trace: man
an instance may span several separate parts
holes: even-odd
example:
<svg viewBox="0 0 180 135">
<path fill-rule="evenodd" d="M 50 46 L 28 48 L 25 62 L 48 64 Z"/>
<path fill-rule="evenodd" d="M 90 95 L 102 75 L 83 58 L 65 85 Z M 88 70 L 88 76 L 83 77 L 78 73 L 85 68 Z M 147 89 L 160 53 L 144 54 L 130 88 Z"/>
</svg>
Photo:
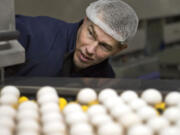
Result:
<svg viewBox="0 0 180 135">
<path fill-rule="evenodd" d="M 92 3 L 87 7 L 86 12 L 86 16 L 82 22 L 76 23 L 67 23 L 62 21 L 47 17 L 34 17 L 16 16 L 16 27 L 20 34 L 19 42 L 22 44 L 26 51 L 26 61 L 24 64 L 14 67 L 13 72 L 15 76 L 39 76 L 60 77 L 64 76 L 71 77 L 109 77 L 113 78 L 115 75 L 112 68 L 108 62 L 108 58 L 119 53 L 119 52 L 127 47 L 126 41 L 133 37 L 137 31 L 138 23 L 138 18 L 135 12 L 129 5 L 124 2 L 120 0 L 99 0 Z"/>
</svg>

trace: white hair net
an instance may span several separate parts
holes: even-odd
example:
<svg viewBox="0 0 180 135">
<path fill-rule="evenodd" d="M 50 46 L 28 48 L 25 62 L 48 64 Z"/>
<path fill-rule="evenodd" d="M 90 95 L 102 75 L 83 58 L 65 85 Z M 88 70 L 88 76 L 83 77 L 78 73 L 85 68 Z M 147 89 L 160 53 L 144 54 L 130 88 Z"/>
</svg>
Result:
<svg viewBox="0 0 180 135">
<path fill-rule="evenodd" d="M 137 30 L 138 24 L 138 18 L 135 12 L 129 5 L 124 2 L 120 0 L 98 0 L 94 2 L 93 2 L 87 7 L 86 12 L 87 17 L 94 23 L 97 25 L 108 34 L 118 41 L 122 42 L 122 43 L 128 40 L 134 36 Z"/>
</svg>

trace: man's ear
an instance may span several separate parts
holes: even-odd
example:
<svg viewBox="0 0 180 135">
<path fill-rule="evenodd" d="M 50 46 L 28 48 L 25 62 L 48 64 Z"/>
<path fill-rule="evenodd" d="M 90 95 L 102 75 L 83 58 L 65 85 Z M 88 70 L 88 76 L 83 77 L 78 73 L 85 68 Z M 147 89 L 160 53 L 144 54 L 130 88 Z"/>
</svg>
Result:
<svg viewBox="0 0 180 135">
<path fill-rule="evenodd" d="M 128 44 L 124 44 L 119 46 L 118 47 L 116 51 L 113 56 L 114 56 L 120 53 L 120 52 L 128 47 Z"/>
<path fill-rule="evenodd" d="M 88 23 L 88 19 L 86 15 L 83 20 L 83 25 L 86 25 Z"/>
<path fill-rule="evenodd" d="M 88 19 L 86 15 L 83 20 L 83 22 L 87 22 Z"/>
</svg>

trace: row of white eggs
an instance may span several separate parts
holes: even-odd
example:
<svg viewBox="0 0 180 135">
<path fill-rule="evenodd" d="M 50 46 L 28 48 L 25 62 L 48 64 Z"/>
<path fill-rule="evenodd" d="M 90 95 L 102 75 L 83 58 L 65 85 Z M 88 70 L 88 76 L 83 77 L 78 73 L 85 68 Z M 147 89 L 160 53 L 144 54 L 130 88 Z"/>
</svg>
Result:
<svg viewBox="0 0 180 135">
<path fill-rule="evenodd" d="M 100 105 L 96 105 L 92 106 L 88 109 L 87 113 L 84 112 L 79 104 L 73 103 L 75 104 L 70 104 L 65 107 L 63 111 L 63 112 L 65 116 L 65 120 L 69 127 L 69 134 L 72 135 L 85 135 L 83 134 L 91 135 L 95 135 L 94 127 L 98 128 L 96 129 L 98 133 L 96 133 L 101 135 L 105 133 L 106 132 L 106 134 L 109 132 L 105 131 L 105 129 L 107 129 L 107 127 L 112 126 L 110 127 L 111 129 L 110 134 L 116 135 L 120 135 L 122 131 L 119 126 L 115 123 L 107 113 L 105 113 L 106 111 L 104 107 Z M 108 123 L 111 123 L 108 125 L 103 125 L 103 119 L 105 123 L 107 119 L 109 119 Z M 97 108 L 101 108 L 104 112 L 104 114 L 100 113 Z"/>
<path fill-rule="evenodd" d="M 64 121 L 61 111 L 60 113 L 59 104 L 58 106 L 59 99 L 58 95 L 56 91 L 53 87 L 44 87 L 40 89 L 37 94 L 37 102 L 39 103 L 40 107 L 41 116 L 42 130 L 43 135 L 65 135 L 66 133 L 66 123 L 65 125 Z"/>
<path fill-rule="evenodd" d="M 108 115 L 108 113 L 106 109 L 103 105 L 99 104 L 92 106 L 88 109 L 87 113 L 90 119 L 90 123 L 95 127 L 97 131 L 96 131 L 98 135 L 108 134 L 121 135 L 123 133 L 123 129 L 121 125 L 120 126 L 117 122 L 116 123 L 110 115 Z"/>
<path fill-rule="evenodd" d="M 134 121 L 139 121 L 134 117 L 135 115 L 131 113 L 128 113 L 124 110 L 133 110 L 127 105 L 129 105 L 133 106 L 136 110 L 138 113 L 138 110 L 144 110 L 141 112 L 154 112 L 152 107 L 150 110 L 150 106 L 146 106 L 147 104 L 151 105 L 162 101 L 162 95 L 156 93 L 161 93 L 155 90 L 151 90 L 151 94 L 147 94 L 147 95 L 151 95 L 150 98 L 155 97 L 156 100 L 148 100 L 144 100 L 147 99 L 142 97 L 149 97 L 147 96 L 141 96 L 142 98 L 140 99 L 135 92 L 131 91 L 127 91 L 122 93 L 119 97 L 116 92 L 117 91 L 115 91 L 111 89 L 107 89 L 103 91 L 100 92 L 98 96 L 97 95 L 95 91 L 91 89 L 84 89 L 79 92 L 77 96 L 77 100 L 82 104 L 87 104 L 92 101 L 99 99 L 99 100 L 102 104 L 100 107 L 105 108 L 105 112 L 109 111 L 110 112 L 111 110 L 110 117 L 115 118 L 116 115 L 111 115 L 114 114 L 111 107 L 118 108 L 114 106 L 119 106 L 119 108 L 121 104 L 121 109 L 116 109 L 117 114 L 119 115 L 120 111 L 126 112 L 127 114 L 122 115 L 120 119 L 120 121 L 131 121 L 134 119 Z M 58 104 L 58 98 L 53 98 L 57 93 L 55 89 L 53 90 L 49 90 L 54 88 L 50 87 L 45 87 L 44 86 L 45 90 L 42 89 L 37 92 L 40 93 L 47 93 L 45 94 L 37 94 L 37 97 L 39 97 L 38 102 L 40 106 L 44 106 L 45 107 L 40 107 L 41 112 L 48 112 L 48 110 L 50 110 L 50 112 L 54 112 L 52 105 L 47 105 L 50 103 L 56 104 L 57 105 L 56 109 L 58 107 L 57 102 Z M 166 96 L 165 100 L 170 107 L 172 105 L 174 106 L 178 106 L 179 101 L 178 96 L 179 92 L 173 92 Z M 83 126 L 87 128 L 90 131 L 87 127 L 92 127 L 88 122 L 80 122 L 79 124 L 75 122 L 76 123 L 70 131 L 70 135 L 74 135 L 78 132 L 79 133 L 83 128 L 82 129 Z M 148 129 L 152 129 L 151 128 L 147 128 L 148 126 L 147 125 L 143 125 L 135 122 L 134 126 L 132 126 L 137 128 L 129 128 L 128 132 L 128 135 L 134 135 L 137 131 L 135 133 L 135 129 L 140 129 L 145 132 L 145 130 L 148 134 Z M 69 110 L 65 108 L 63 112 L 63 114 L 69 113 L 70 117 L 71 122 L 68 123 L 73 123 L 71 119 L 75 117 L 80 117 L 77 115 L 82 115 L 83 117 L 82 113 L 76 113 L 76 115 L 70 115 L 71 114 L 73 109 L 76 110 L 81 109 L 80 104 L 78 108 L 77 106 L 79 105 L 75 105 L 71 107 L 70 106 Z M 173 122 L 175 121 L 174 116 L 180 117 L 176 114 L 179 110 L 176 108 L 168 108 L 172 111 L 169 111 L 170 116 Z M 102 110 L 98 112 L 96 107 L 97 114 L 96 115 L 102 116 L 105 118 L 100 117 L 96 117 L 96 119 L 106 119 L 111 121 L 113 119 L 107 118 L 110 116 L 106 117 L 105 116 L 107 115 L 100 115 L 103 109 Z M 110 133 L 116 133 L 112 132 L 106 130 L 102 128 L 104 130 L 98 130 L 98 135 L 107 135 Z M 108 125 L 106 122 L 106 125 L 100 124 L 101 126 L 102 127 L 111 127 L 110 129 L 114 129 L 112 127 L 116 127 L 116 123 L 108 122 Z M 93 126 L 97 123 L 92 121 L 99 121 L 97 120 L 92 120 L 90 119 L 94 119 L 88 115 L 88 117 L 90 122 Z M 52 128 L 52 124 L 48 124 L 47 128 L 51 127 L 52 131 L 56 129 L 54 127 L 60 127 L 58 126 L 54 126 L 59 124 L 55 124 L 53 127 Z M 148 116 L 151 121 L 151 114 L 156 114 L 154 113 L 149 113 L 145 115 L 145 119 Z M 124 124 L 121 123 L 123 126 L 119 125 L 119 129 L 120 129 L 129 122 L 125 122 Z M 166 128 L 170 130 L 176 131 L 174 127 L 169 127 L 171 128 Z M 132 104 L 137 101 L 140 103 L 138 106 Z M 155 91 L 156 95 L 155 93 L 153 97 L 152 91 Z M 147 108 L 148 109 L 143 109 L 143 105 Z M 87 113 L 91 111 L 90 107 L 87 112 Z M 55 113 L 53 114 L 52 114 L 50 120 L 53 116 L 54 117 Z M 176 98 L 176 102 L 171 100 Z M 149 93 L 150 90 L 143 93 Z M 163 120 L 161 118 L 161 121 L 165 121 L 163 116 Z M 169 103 L 169 105 L 167 101 L 171 101 L 171 103 Z M 68 121 L 68 117 L 64 120 Z M 172 95 L 177 96 L 173 98 L 171 97 L 173 97 Z M 139 113 L 142 115 L 143 117 L 143 113 Z M 62 117 L 62 114 L 58 116 Z M 76 129 L 76 128 L 81 130 L 74 130 Z M 123 130 L 117 130 L 118 132 Z M 157 120 L 153 120 L 155 121 L 160 122 Z M 166 98 L 169 96 L 171 98 Z M 126 120 L 121 120 L 123 118 Z M 180 122 L 177 122 L 177 126 L 178 124 Z M 46 96 L 46 95 L 50 95 L 51 96 Z M 46 106 L 49 106 L 50 109 Z M 42 108 L 47 108 L 45 109 L 41 109 Z M 163 125 L 163 122 L 160 124 Z M 129 120 L 129 118 L 133 119 Z M 154 125 L 156 124 L 152 124 L 150 125 Z M 76 133 L 72 133 L 76 131 Z M 84 117 L 85 121 L 86 118 Z M 1 95 L 3 95 L 2 92 Z M 140 133 L 137 134 L 140 135 Z M 92 93 L 94 94 L 89 94 Z M 43 98 L 40 97 L 42 96 Z M 127 116 L 129 117 L 124 117 Z M 99 132 L 102 131 L 104 132 Z"/>
<path fill-rule="evenodd" d="M 113 98 L 118 96 L 117 92 L 114 90 L 110 88 L 107 88 L 101 91 L 100 92 L 97 96 L 97 94 L 93 89 L 89 88 L 84 88 L 83 90 L 78 93 L 77 98 L 78 101 L 83 104 L 86 104 L 90 102 L 98 99 L 101 103 L 105 102 L 108 98 L 113 99 Z M 145 89 L 147 90 L 143 91 L 140 97 L 149 104 L 153 105 L 159 103 L 163 101 L 163 96 L 160 91 L 159 91 L 155 89 Z M 168 106 L 172 106 L 180 104 L 180 92 L 174 91 L 172 92 L 170 92 L 165 96 L 164 101 Z M 127 90 L 123 92 L 122 92 L 120 96 L 124 102 L 128 103 L 132 101 L 133 100 L 138 98 L 138 94 L 135 91 L 131 90 Z"/>
<path fill-rule="evenodd" d="M 154 105 L 158 103 L 162 102 L 162 96 L 160 92 L 154 89 L 149 89 L 142 93 L 141 97 L 140 99 L 134 91 L 127 91 L 122 93 L 120 98 L 118 97 L 116 92 L 110 89 L 106 89 L 100 93 L 98 97 L 99 101 L 103 104 L 104 102 L 104 106 L 108 108 L 112 115 L 118 116 L 122 114 L 125 114 L 120 117 L 121 124 L 126 127 L 127 126 L 128 127 L 133 126 L 130 124 L 135 124 L 140 123 L 141 120 L 147 121 L 147 125 L 153 129 L 156 133 L 158 129 L 159 130 L 163 133 L 164 133 L 162 129 L 169 126 L 171 121 L 172 122 L 177 123 L 178 120 L 179 122 L 180 116 L 180 112 L 179 108 L 175 107 L 171 107 L 165 111 L 163 116 L 159 117 L 158 116 L 156 110 L 152 107 L 149 105 Z M 97 96 L 95 91 L 91 89 L 83 89 L 77 96 L 77 100 L 82 104 L 87 104 L 93 100 L 97 100 Z M 166 96 L 165 101 L 169 107 L 170 106 L 178 105 L 179 103 L 180 97 L 178 100 L 179 94 L 179 92 L 171 92 Z M 150 129 L 145 126 L 140 125 L 136 127 L 142 127 L 151 133 Z M 136 113 L 138 114 L 132 113 L 131 114 L 131 109 L 133 109 L 138 112 Z M 132 108 L 129 107 L 124 104 L 120 104 L 124 102 L 127 104 L 130 104 Z M 170 127 L 169 130 L 173 130 L 178 128 L 176 128 Z M 132 134 L 137 132 L 130 132 L 131 130 L 127 133 Z M 175 132 L 180 132 L 177 130 L 175 130 Z M 88 98 L 88 97 L 92 95 L 92 97 Z M 134 128 L 131 129 L 134 131 Z M 114 109 L 112 108 L 114 105 Z M 137 105 L 136 103 L 137 100 Z M 158 124 L 161 123 L 160 125 Z"/>
<path fill-rule="evenodd" d="M 132 110 L 136 112 L 143 120 L 147 120 L 153 117 L 153 116 L 157 116 L 156 110 L 151 106 L 155 106 L 154 105 L 162 102 L 162 97 L 161 93 L 157 90 L 153 89 L 149 89 L 143 92 L 140 99 L 138 96 L 134 91 L 126 91 L 121 94 L 119 97 L 115 90 L 110 89 L 106 89 L 102 91 L 101 91 L 98 96 L 99 101 L 109 110 L 111 115 L 117 118 L 123 114 L 125 114 L 132 111 Z M 164 111 L 163 116 L 164 116 L 171 122 L 175 122 L 175 121 L 180 119 L 180 107 L 179 109 L 180 101 L 180 93 L 178 92 L 171 92 L 166 96 L 165 101 L 167 105 L 169 108 Z M 94 97 L 93 100 L 97 100 L 97 96 L 95 96 L 95 91 L 91 89 L 87 88 L 89 89 L 83 89 L 82 93 L 81 90 L 77 96 L 78 101 L 81 103 L 86 103 L 90 102 L 86 96 L 82 95 L 87 91 L 89 97 L 91 92 Z"/>
<path fill-rule="evenodd" d="M 89 124 L 89 119 L 86 113 L 84 112 L 83 111 L 80 105 L 76 103 L 71 103 L 73 104 L 69 104 L 64 108 L 63 112 L 65 119 L 66 122 L 69 128 L 69 135 L 83 135 L 85 134 L 90 135 L 94 135 L 93 130 L 93 128 L 91 124 Z"/>
<path fill-rule="evenodd" d="M 92 101 L 94 101 L 98 99 L 101 103 L 102 102 L 106 101 L 109 96 L 111 99 L 117 96 L 117 94 L 115 90 L 109 88 L 105 89 L 99 93 L 98 97 L 97 94 L 93 89 L 89 88 L 86 88 L 84 89 L 78 93 L 77 98 L 78 101 L 82 104 L 86 104 Z M 0 103 L 3 104 L 8 104 L 13 105 L 11 104 L 17 103 L 18 98 L 19 98 L 20 94 L 19 90 L 16 87 L 12 86 L 5 86 L 1 91 Z M 52 87 L 43 87 L 43 89 L 39 90 L 37 94 L 38 103 L 41 104 L 42 104 L 45 102 L 53 101 L 58 103 L 58 99 L 56 90 Z M 154 89 L 148 89 L 144 91 L 143 91 L 141 95 L 141 98 L 149 104 L 154 104 L 162 102 L 163 98 L 161 93 L 158 90 Z M 177 92 L 175 91 L 168 94 L 167 94 L 164 101 L 168 106 L 179 105 L 180 103 L 179 98 L 180 100 L 180 92 Z M 127 91 L 122 92 L 121 97 L 124 101 L 128 103 L 137 98 L 139 98 L 138 97 L 137 93 L 131 90 L 127 90 Z"/>
<path fill-rule="evenodd" d="M 153 117 L 157 116 L 157 110 L 151 106 L 149 105 L 143 100 L 139 98 L 135 99 L 128 103 L 121 102 L 117 102 L 122 98 L 118 97 L 115 97 L 115 98 L 107 100 L 102 104 L 109 110 L 110 114 L 116 118 L 118 118 L 124 114 L 131 113 L 129 112 L 134 112 L 141 117 L 142 120 L 147 120 L 152 118 Z M 177 107 L 174 106 L 170 107 L 165 110 L 164 111 L 163 116 L 167 118 L 170 122 L 174 122 L 179 119 L 180 119 L 180 109 Z M 172 114 L 174 115 L 171 115 Z"/>
<path fill-rule="evenodd" d="M 16 110 L 12 107 L 8 105 L 3 105 L 1 106 L 0 107 L 0 134 L 8 135 L 12 135 L 14 131 L 16 126 L 15 125 Z"/>
<path fill-rule="evenodd" d="M 27 132 L 29 132 L 34 135 L 38 135 L 41 129 L 40 128 L 39 118 L 40 116 L 38 106 L 36 102 L 30 101 L 26 101 L 28 102 L 24 102 L 19 105 L 17 109 L 17 113 L 16 120 L 17 124 L 16 131 L 15 130 L 16 134 L 17 135 L 26 135 Z"/>
<path fill-rule="evenodd" d="M 94 90 L 87 88 L 89 89 L 83 89 L 82 93 L 81 90 L 77 96 L 78 101 L 83 104 L 86 104 L 91 101 L 89 101 L 87 96 L 88 96 L 92 95 L 91 99 L 96 100 L 98 99 L 105 107 L 108 110 L 112 117 L 119 121 L 119 122 L 124 128 L 128 128 L 127 134 L 130 135 L 141 135 L 147 134 L 151 135 L 154 133 L 158 133 L 163 135 L 167 133 L 163 131 L 165 127 L 169 130 L 166 130 L 169 135 L 172 130 L 172 134 L 180 134 L 179 124 L 178 124 L 180 120 L 180 107 L 179 109 L 180 101 L 180 93 L 178 92 L 170 92 L 165 98 L 165 102 L 169 108 L 164 112 L 162 116 L 158 116 L 157 112 L 156 111 L 152 106 L 156 104 L 160 103 L 164 100 L 161 94 L 158 90 L 154 89 L 148 89 L 141 94 L 141 97 L 138 97 L 137 93 L 131 90 L 123 92 L 120 96 L 114 90 L 110 89 L 106 89 L 100 92 L 98 96 L 96 94 Z M 171 127 L 170 123 L 174 123 L 173 127 L 172 125 Z M 101 108 L 100 111 L 104 113 Z M 146 122 L 145 124 L 141 122 Z M 83 94 L 88 93 L 87 95 Z M 137 129 L 142 129 L 140 130 Z"/>
<path fill-rule="evenodd" d="M 6 87 L 1 90 L 0 99 L 0 105 L 1 103 L 0 108 L 0 134 L 3 135 L 13 135 L 14 133 L 14 132 L 16 125 L 15 120 L 17 112 L 16 111 L 13 107 L 13 105 L 17 104 L 19 96 L 20 96 L 20 92 L 19 91 L 16 87 L 12 86 L 8 86 Z"/>
<path fill-rule="evenodd" d="M 97 97 L 95 93 L 96 92 L 89 89 L 84 89 L 86 90 L 83 90 L 78 94 L 77 98 L 80 103 L 85 104 L 86 104 L 92 101 L 97 99 Z M 151 116 L 157 116 L 156 112 L 155 111 L 152 107 L 148 106 L 145 107 L 140 109 L 139 114 L 140 112 L 140 116 L 144 117 L 145 120 L 147 120 L 151 118 L 153 117 Z M 110 90 L 109 89 L 107 93 L 107 91 L 103 91 L 105 92 L 104 96 L 101 92 L 100 94 L 103 95 L 102 98 L 103 99 L 104 97 L 104 99 L 106 98 L 106 100 L 105 100 L 104 101 L 106 101 L 107 101 L 108 97 L 112 97 L 110 98 L 113 99 L 117 96 L 117 93 L 114 91 Z M 162 101 L 162 98 L 159 98 L 159 99 L 156 97 L 162 97 L 160 96 L 153 96 L 155 97 L 159 100 L 155 100 L 151 101 L 153 100 L 145 101 L 150 104 L 154 104 L 159 102 Z M 132 102 L 128 100 L 129 97 L 127 96 L 128 94 L 123 93 L 122 99 L 126 102 Z M 131 91 L 128 91 L 128 93 L 131 93 L 131 98 L 129 99 L 135 100 L 138 96 L 133 96 L 136 94 Z M 124 111 L 127 109 L 124 109 L 128 107 L 126 106 L 125 105 L 123 109 L 122 107 L 124 106 L 121 106 L 121 109 L 118 110 L 126 112 Z M 78 107 L 79 109 L 81 108 L 74 105 L 74 108 L 72 105 L 72 110 L 76 108 L 78 111 Z M 91 98 L 86 97 L 92 95 L 90 94 L 92 91 L 93 95 Z M 158 91 L 152 90 L 156 92 L 157 93 L 153 95 L 158 95 L 157 92 Z M 139 103 L 144 103 L 145 106 L 146 104 L 145 102 L 141 102 Z M 82 93 L 84 93 L 87 95 L 82 96 L 83 95 Z M 138 99 L 139 101 L 143 101 L 144 100 Z M 173 109 L 177 111 L 177 108 L 175 108 Z M 99 96 L 100 98 L 98 99 L 101 99 L 101 97 L 99 94 Z M 100 100 L 102 103 L 103 103 L 103 102 L 103 100 Z M 87 91 L 88 90 L 87 94 L 85 91 Z M 79 113 L 80 116 L 82 114 L 80 113 Z M 134 116 L 132 113 L 131 116 Z M 79 97 L 83 97 L 82 99 Z M 117 114 L 119 115 L 119 111 Z M 77 114 L 76 116 L 78 116 L 78 113 Z M 149 93 L 149 92 L 150 91 L 146 92 Z M 132 97 L 134 97 L 136 98 L 132 98 Z M 137 118 L 136 120 L 138 121 Z M 80 96 L 78 95 L 80 95 L 82 95 Z M 107 95 L 107 97 L 105 96 Z M 89 100 L 90 99 L 92 100 Z M 172 108 L 171 109 L 172 111 Z M 147 112 L 149 113 L 146 113 Z M 127 118 L 128 120 L 128 117 Z"/>
</svg>

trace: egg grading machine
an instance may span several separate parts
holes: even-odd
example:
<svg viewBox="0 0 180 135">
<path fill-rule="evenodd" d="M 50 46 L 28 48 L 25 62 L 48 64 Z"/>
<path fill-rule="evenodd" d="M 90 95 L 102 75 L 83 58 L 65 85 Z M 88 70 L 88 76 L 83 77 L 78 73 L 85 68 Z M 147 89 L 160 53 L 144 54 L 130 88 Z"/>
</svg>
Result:
<svg viewBox="0 0 180 135">
<path fill-rule="evenodd" d="M 14 4 L 14 0 L 0 0 L 0 76 L 1 74 L 0 80 L 3 81 L 4 79 L 4 67 L 22 63 L 25 61 L 25 53 L 24 49 L 19 43 L 17 40 L 19 34 L 17 30 L 16 32 L 15 25 L 15 21 Z"/>
</svg>

